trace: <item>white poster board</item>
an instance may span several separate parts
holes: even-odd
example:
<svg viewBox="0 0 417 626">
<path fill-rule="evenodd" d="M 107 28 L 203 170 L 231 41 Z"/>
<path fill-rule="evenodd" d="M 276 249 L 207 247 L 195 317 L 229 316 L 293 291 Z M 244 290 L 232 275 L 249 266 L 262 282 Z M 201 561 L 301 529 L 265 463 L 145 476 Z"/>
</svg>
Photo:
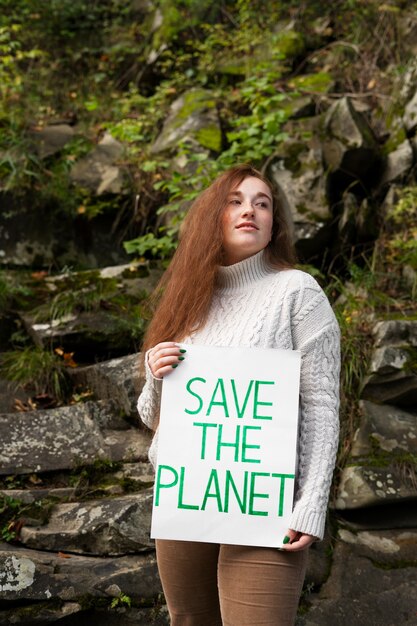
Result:
<svg viewBox="0 0 417 626">
<path fill-rule="evenodd" d="M 300 365 L 300 354 L 295 351 L 272 349 L 230 348 L 184 345 L 187 351 L 185 360 L 163 382 L 159 431 L 158 455 L 155 482 L 151 537 L 158 538 L 260 546 L 281 547 L 292 511 L 296 458 Z"/>
</svg>

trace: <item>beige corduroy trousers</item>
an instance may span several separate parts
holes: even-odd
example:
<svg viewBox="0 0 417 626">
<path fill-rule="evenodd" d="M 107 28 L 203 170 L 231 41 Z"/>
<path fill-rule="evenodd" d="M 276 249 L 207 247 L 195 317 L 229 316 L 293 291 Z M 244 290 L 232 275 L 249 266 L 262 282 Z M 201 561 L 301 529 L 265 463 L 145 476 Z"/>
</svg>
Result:
<svg viewBox="0 0 417 626">
<path fill-rule="evenodd" d="M 293 626 L 304 579 L 308 555 L 308 550 L 297 552 L 287 552 L 269 548 L 167 540 L 156 540 L 157 562 L 172 626 Z"/>
</svg>

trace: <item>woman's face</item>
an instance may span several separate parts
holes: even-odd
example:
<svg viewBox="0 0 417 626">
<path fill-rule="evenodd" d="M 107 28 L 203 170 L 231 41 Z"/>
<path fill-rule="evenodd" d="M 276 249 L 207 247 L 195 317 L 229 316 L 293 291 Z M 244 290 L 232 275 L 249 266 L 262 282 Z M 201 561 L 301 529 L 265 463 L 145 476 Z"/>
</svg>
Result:
<svg viewBox="0 0 417 626">
<path fill-rule="evenodd" d="M 224 261 L 227 266 L 243 260 L 255 254 L 265 248 L 271 239 L 273 220 L 273 203 L 270 189 L 263 181 L 255 177 L 247 177 L 229 193 L 227 204 L 222 217 Z"/>
</svg>

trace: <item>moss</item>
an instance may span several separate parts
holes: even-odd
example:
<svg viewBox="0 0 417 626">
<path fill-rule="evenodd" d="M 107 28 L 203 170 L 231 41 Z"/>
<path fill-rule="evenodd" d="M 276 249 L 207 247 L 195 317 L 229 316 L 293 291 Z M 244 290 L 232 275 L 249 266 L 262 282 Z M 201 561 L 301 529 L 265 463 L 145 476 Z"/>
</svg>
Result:
<svg viewBox="0 0 417 626">
<path fill-rule="evenodd" d="M 289 142 L 284 148 L 284 161 L 285 167 L 293 173 L 297 173 L 300 169 L 301 165 L 300 160 L 300 155 L 308 150 L 306 146 L 305 142 L 298 141 Z"/>
<path fill-rule="evenodd" d="M 357 458 L 353 461 L 346 464 L 351 467 L 357 466 L 383 469 L 390 468 L 395 473 L 405 475 L 408 470 L 415 472 L 417 468 L 417 455 L 410 452 L 399 450 L 394 450 L 389 452 L 381 449 L 379 440 L 372 433 L 368 437 L 370 448 L 370 453 L 363 457 Z"/>
<path fill-rule="evenodd" d="M 242 77 L 246 75 L 247 65 L 247 59 L 239 59 L 231 58 L 227 58 L 217 63 L 216 67 L 216 71 L 222 74 L 233 76 L 238 76 Z"/>
<path fill-rule="evenodd" d="M 99 608 L 107 608 L 111 602 L 112 598 L 102 597 L 99 598 L 86 594 L 77 598 L 77 602 L 80 604 L 81 608 L 85 611 L 90 609 Z"/>
<path fill-rule="evenodd" d="M 216 152 L 220 152 L 222 140 L 220 128 L 215 124 L 211 124 L 213 125 L 206 126 L 198 130 L 195 135 L 198 142 L 202 146 L 208 149 Z"/>
<path fill-rule="evenodd" d="M 407 138 L 406 132 L 403 127 L 399 127 L 391 134 L 389 138 L 384 145 L 382 149 L 382 155 L 386 156 L 397 149 L 399 145 L 401 145 Z"/>
<path fill-rule="evenodd" d="M 175 118 L 174 127 L 181 126 L 184 121 L 197 112 L 209 109 L 214 109 L 216 105 L 216 102 L 210 92 L 206 90 L 196 88 L 198 89 L 193 89 L 183 94 L 183 103 Z"/>
<path fill-rule="evenodd" d="M 405 349 L 408 355 L 407 361 L 404 365 L 403 369 L 407 372 L 413 374 L 417 374 L 417 348 L 407 345 Z"/>
<path fill-rule="evenodd" d="M 294 77 L 287 83 L 289 88 L 308 92 L 323 93 L 327 93 L 331 88 L 334 82 L 331 76 L 328 72 L 318 72 L 314 74 L 302 75 Z"/>
<path fill-rule="evenodd" d="M 302 54 L 305 48 L 305 42 L 302 34 L 293 30 L 284 31 L 279 32 L 275 37 L 275 40 L 273 44 L 273 51 L 274 55 L 278 55 L 287 59 L 292 59 Z"/>
</svg>

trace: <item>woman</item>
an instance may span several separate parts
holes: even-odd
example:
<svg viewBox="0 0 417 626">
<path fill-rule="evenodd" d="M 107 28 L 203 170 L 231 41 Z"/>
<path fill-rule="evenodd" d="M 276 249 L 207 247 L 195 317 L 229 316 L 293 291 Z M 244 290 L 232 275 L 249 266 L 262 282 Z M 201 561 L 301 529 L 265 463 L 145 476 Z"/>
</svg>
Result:
<svg viewBox="0 0 417 626">
<path fill-rule="evenodd" d="M 158 567 L 173 626 L 241 626 L 246 625 L 291 626 L 294 622 L 305 572 L 308 548 L 314 541 L 323 537 L 326 508 L 337 446 L 338 429 L 339 329 L 328 300 L 312 276 L 293 268 L 294 256 L 289 230 L 281 208 L 277 205 L 271 184 L 256 170 L 244 164 L 226 171 L 196 199 L 187 216 L 178 250 L 162 280 L 163 294 L 145 339 L 146 382 L 138 401 L 138 409 L 144 424 L 157 431 L 159 404 L 162 380 L 166 375 L 175 375 L 175 370 L 187 356 L 177 342 L 211 345 L 276 348 L 301 351 L 300 412 L 297 471 L 293 512 L 282 549 L 164 540 L 156 540 Z M 151 461 L 156 464 L 157 432 L 149 453 Z"/>
</svg>

